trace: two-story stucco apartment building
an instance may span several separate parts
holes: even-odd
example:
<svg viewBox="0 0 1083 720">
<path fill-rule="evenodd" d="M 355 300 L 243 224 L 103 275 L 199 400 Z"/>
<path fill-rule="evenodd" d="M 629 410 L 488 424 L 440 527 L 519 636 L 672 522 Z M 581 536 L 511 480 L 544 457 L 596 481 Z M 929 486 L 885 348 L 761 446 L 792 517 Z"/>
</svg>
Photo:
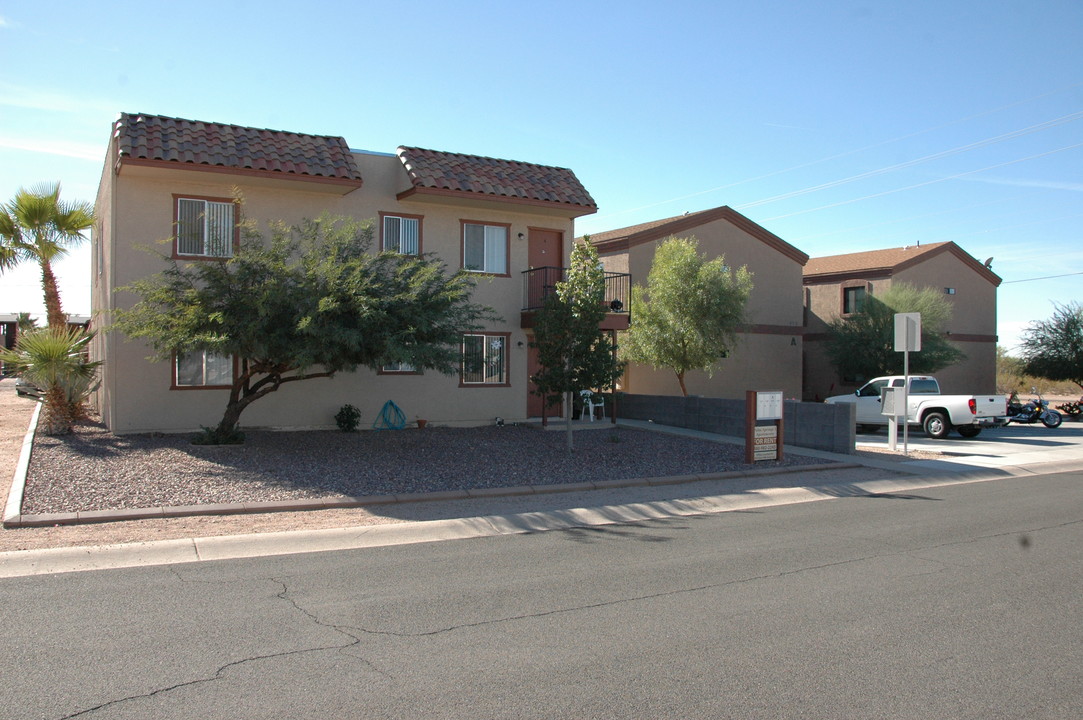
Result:
<svg viewBox="0 0 1083 720">
<path fill-rule="evenodd" d="M 472 424 L 492 422 L 497 415 L 510 420 L 528 417 L 528 325 L 523 312 L 530 267 L 562 266 L 570 251 L 574 218 L 597 211 L 594 201 L 570 169 L 407 147 L 390 154 L 352 150 L 343 137 L 319 136 L 139 114 L 121 114 L 115 122 L 96 202 L 99 220 L 93 236 L 93 304 L 96 327 L 107 327 L 112 309 L 134 305 L 135 296 L 115 289 L 165 269 L 164 255 L 186 262 L 221 262 L 229 258 L 238 240 L 240 215 L 265 230 L 270 221 L 294 223 L 326 213 L 375 220 L 378 246 L 400 252 L 434 254 L 452 270 L 463 268 L 478 274 L 473 300 L 492 307 L 502 319 L 463 339 L 463 352 L 484 356 L 486 372 L 461 372 L 452 378 L 435 372 L 415 373 L 408 367 L 386 367 L 295 383 L 252 404 L 241 420 L 246 427 L 334 427 L 334 414 L 347 402 L 361 409 L 363 421 L 372 422 L 386 401 L 393 400 L 411 421 L 417 416 L 437 423 Z M 216 423 L 225 407 L 233 360 L 198 354 L 182 356 L 171 362 L 148 363 L 149 347 L 113 332 L 100 333 L 92 352 L 105 363 L 96 403 L 105 423 L 115 432 L 185 431 Z"/>
</svg>

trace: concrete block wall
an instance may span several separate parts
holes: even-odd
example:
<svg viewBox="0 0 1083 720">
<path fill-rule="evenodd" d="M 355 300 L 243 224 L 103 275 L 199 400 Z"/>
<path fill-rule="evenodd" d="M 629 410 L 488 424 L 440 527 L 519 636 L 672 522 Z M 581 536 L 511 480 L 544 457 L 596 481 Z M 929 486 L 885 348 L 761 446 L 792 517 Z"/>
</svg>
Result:
<svg viewBox="0 0 1083 720">
<path fill-rule="evenodd" d="M 639 420 L 651 420 L 660 424 L 743 438 L 745 434 L 745 401 L 716 398 L 624 394 L 619 399 L 618 417 Z M 784 405 L 784 444 L 847 454 L 853 453 L 855 445 L 855 404 L 832 405 L 785 400 Z"/>
</svg>

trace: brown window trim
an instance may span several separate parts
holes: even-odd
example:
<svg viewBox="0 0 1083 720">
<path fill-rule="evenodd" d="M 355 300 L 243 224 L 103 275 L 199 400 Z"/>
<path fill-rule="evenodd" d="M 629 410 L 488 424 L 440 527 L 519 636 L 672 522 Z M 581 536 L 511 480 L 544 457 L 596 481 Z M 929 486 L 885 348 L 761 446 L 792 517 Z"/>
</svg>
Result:
<svg viewBox="0 0 1083 720">
<path fill-rule="evenodd" d="M 504 367 L 505 383 L 467 383 L 463 381 L 462 362 L 461 358 L 465 350 L 465 342 L 460 342 L 460 357 L 459 388 L 504 388 L 511 387 L 510 360 L 510 342 L 511 332 L 484 331 L 480 331 L 463 333 L 463 338 L 468 335 L 481 335 L 487 337 L 504 337 Z"/>
<path fill-rule="evenodd" d="M 845 313 L 845 305 L 846 291 L 850 289 L 860 288 L 865 290 L 866 296 L 866 300 L 872 294 L 870 284 L 866 281 L 851 281 L 840 284 L 839 297 L 839 313 L 840 317 L 850 317 L 856 313 Z"/>
<path fill-rule="evenodd" d="M 235 256 L 240 247 L 241 204 L 234 198 L 206 196 L 180 193 L 172 193 L 172 223 L 171 258 L 192 261 L 225 261 Z M 177 233 L 179 205 L 178 201 L 182 199 L 193 200 L 200 200 L 212 202 L 229 203 L 234 206 L 232 255 L 228 257 L 180 254 L 177 248 Z"/>
<path fill-rule="evenodd" d="M 197 390 L 229 390 L 233 385 L 177 385 L 177 353 L 171 353 L 170 361 L 171 379 L 170 390 L 184 391 Z M 240 371 L 240 365 L 238 356 L 233 356 L 233 365 L 232 372 L 235 379 Z"/>
<path fill-rule="evenodd" d="M 460 219 L 460 267 L 469 272 L 478 275 L 486 275 L 492 277 L 511 277 L 511 266 L 510 249 L 512 232 L 510 223 L 505 223 L 477 220 Z M 466 269 L 465 264 L 465 228 L 467 224 L 505 228 L 505 272 L 499 273 Z"/>
<path fill-rule="evenodd" d="M 379 211 L 379 225 L 378 248 L 380 251 L 384 251 L 384 219 L 386 216 L 418 220 L 418 250 L 416 257 L 420 257 L 424 254 L 423 225 L 424 216 L 420 215 L 397 212 L 391 212 Z M 410 255 L 412 258 L 416 255 Z"/>
</svg>

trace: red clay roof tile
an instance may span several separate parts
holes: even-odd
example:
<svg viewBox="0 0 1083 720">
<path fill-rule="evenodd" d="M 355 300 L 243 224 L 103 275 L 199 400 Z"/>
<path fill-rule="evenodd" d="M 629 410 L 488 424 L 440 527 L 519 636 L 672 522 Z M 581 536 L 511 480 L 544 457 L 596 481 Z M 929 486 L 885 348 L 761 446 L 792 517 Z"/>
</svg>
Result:
<svg viewBox="0 0 1083 720">
<path fill-rule="evenodd" d="M 344 138 L 277 131 L 151 115 L 122 113 L 114 125 L 114 132 L 118 141 L 119 161 L 127 159 L 170 162 L 200 166 L 262 171 L 304 177 L 314 177 L 361 182 L 361 174 Z"/>
<path fill-rule="evenodd" d="M 571 205 L 593 212 L 597 209 L 596 203 L 571 170 L 557 167 L 410 147 L 398 147 L 398 154 L 416 191 L 431 190 L 485 195 L 507 199 Z"/>
</svg>

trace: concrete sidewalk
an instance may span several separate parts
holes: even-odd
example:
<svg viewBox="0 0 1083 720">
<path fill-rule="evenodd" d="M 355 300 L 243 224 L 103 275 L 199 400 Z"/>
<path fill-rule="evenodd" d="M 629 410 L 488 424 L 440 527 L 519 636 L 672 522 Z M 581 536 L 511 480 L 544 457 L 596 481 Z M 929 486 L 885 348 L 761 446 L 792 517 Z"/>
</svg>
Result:
<svg viewBox="0 0 1083 720">
<path fill-rule="evenodd" d="M 70 547 L 0 553 L 0 577 L 4 577 L 254 557 L 270 555 L 343 550 L 536 532 L 732 511 L 860 495 L 906 493 L 923 488 L 1083 468 L 1083 443 L 1065 442 L 1057 454 L 1043 449 L 1043 463 L 1027 452 L 988 452 L 993 444 L 978 445 L 971 455 L 956 445 L 915 441 L 909 448 L 942 451 L 953 448 L 945 460 L 903 460 L 839 454 L 786 446 L 786 454 L 834 461 L 827 465 L 690 476 L 596 483 L 588 487 L 563 488 L 569 491 L 540 510 L 529 510 L 521 488 L 507 488 L 481 496 L 465 492 L 455 498 L 444 493 L 411 501 L 459 501 L 462 516 L 388 524 L 191 538 L 88 547 Z M 636 421 L 621 421 L 621 425 L 724 443 L 743 444 L 742 439 Z M 879 439 L 860 443 L 859 448 L 880 445 Z"/>
</svg>

